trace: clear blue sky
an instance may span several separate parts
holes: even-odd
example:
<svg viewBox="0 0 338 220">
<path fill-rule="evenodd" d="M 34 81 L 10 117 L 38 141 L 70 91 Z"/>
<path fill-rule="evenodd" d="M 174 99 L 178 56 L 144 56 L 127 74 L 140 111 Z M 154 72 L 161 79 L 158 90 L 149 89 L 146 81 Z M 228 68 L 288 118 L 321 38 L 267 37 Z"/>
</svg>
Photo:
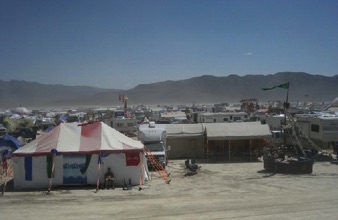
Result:
<svg viewBox="0 0 338 220">
<path fill-rule="evenodd" d="M 39 0 L 0 0 L 0 79 L 7 81 L 15 79 L 51 84 L 78 85 L 87 85 L 104 88 L 129 89 L 139 84 L 150 83 L 168 80 L 179 80 L 204 75 L 227 76 L 231 74 L 243 75 L 256 74 L 266 75 L 284 71 L 298 71 L 329 76 L 338 75 L 338 0 L 177 0 Z"/>
</svg>

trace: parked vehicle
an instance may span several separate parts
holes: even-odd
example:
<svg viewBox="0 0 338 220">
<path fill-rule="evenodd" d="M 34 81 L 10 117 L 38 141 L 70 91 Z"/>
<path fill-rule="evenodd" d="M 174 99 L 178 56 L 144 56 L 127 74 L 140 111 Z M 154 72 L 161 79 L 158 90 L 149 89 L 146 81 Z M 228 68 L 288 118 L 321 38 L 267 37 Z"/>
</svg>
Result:
<svg viewBox="0 0 338 220">
<path fill-rule="evenodd" d="M 139 126 L 138 139 L 139 140 L 145 145 L 154 156 L 158 162 L 162 164 L 164 168 L 167 166 L 168 162 L 168 152 L 171 148 L 166 146 L 166 131 L 164 127 L 162 126 L 157 125 L 153 122 L 149 122 L 149 124 L 144 124 Z M 151 164 L 148 159 L 148 166 L 151 167 Z"/>
</svg>

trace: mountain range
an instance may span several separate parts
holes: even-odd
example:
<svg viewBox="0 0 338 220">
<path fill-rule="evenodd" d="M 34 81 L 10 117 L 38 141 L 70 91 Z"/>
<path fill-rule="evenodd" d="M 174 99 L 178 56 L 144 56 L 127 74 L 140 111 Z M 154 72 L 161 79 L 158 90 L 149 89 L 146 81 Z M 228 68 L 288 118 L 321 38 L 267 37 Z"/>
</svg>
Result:
<svg viewBox="0 0 338 220">
<path fill-rule="evenodd" d="M 222 77 L 209 75 L 201 76 L 183 80 L 173 81 L 166 81 L 148 84 L 141 84 L 131 89 L 126 90 L 106 89 L 84 86 L 47 85 L 35 82 L 19 81 L 15 80 L 9 81 L 4 81 L 0 80 L 0 109 L 4 109 L 21 106 L 32 107 L 99 106 L 110 106 L 123 105 L 119 100 L 119 93 L 128 97 L 128 104 L 133 105 L 143 104 L 147 105 L 168 104 L 185 104 L 189 105 L 203 103 L 237 103 L 241 100 L 254 98 L 261 102 L 270 101 L 284 101 L 287 94 L 287 89 L 277 88 L 265 91 L 261 88 L 270 88 L 288 82 L 290 83 L 288 97 L 291 102 L 297 101 L 332 102 L 338 95 L 338 75 L 330 77 L 319 75 L 313 75 L 302 72 L 280 72 L 269 75 L 248 75 L 244 76 L 232 75 Z"/>
</svg>

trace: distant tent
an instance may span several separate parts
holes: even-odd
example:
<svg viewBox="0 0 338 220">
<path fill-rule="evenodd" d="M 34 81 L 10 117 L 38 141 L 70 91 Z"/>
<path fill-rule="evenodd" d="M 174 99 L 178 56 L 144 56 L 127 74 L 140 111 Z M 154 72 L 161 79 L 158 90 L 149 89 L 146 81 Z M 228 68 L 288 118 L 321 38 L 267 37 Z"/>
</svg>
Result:
<svg viewBox="0 0 338 220">
<path fill-rule="evenodd" d="M 332 107 L 338 107 L 338 97 L 334 99 L 331 104 Z"/>
<path fill-rule="evenodd" d="M 22 116 L 18 114 L 14 114 L 9 117 L 12 119 L 18 119 L 22 118 Z"/>
<path fill-rule="evenodd" d="M 69 116 L 65 115 L 61 115 L 59 118 L 59 120 L 63 122 L 67 122 L 67 121 L 69 118 Z"/>
<path fill-rule="evenodd" d="M 15 113 L 20 114 L 28 114 L 32 111 L 29 111 L 27 108 L 23 107 L 19 107 L 15 109 Z"/>
<path fill-rule="evenodd" d="M 131 179 L 132 185 L 143 184 L 147 176 L 144 152 L 144 145 L 139 141 L 134 140 L 124 135 L 112 128 L 102 122 L 97 122 L 81 125 L 77 123 L 61 123 L 52 130 L 20 148 L 13 153 L 13 162 L 14 188 L 40 188 L 47 187 L 49 179 L 54 172 L 53 185 L 81 185 L 85 184 L 96 185 L 98 181 L 102 183 L 104 174 L 109 166 L 115 176 L 115 182 L 117 186 L 122 185 L 124 180 L 127 181 Z M 51 163 L 55 168 L 53 173 L 51 169 Z"/>
<path fill-rule="evenodd" d="M 326 110 L 328 110 L 335 113 L 337 116 L 338 114 L 338 97 L 334 99 L 330 104 Z"/>
<path fill-rule="evenodd" d="M 0 123 L 4 125 L 6 128 L 8 132 L 12 132 L 16 130 L 17 128 L 22 127 L 33 127 L 34 125 L 33 120 L 30 118 L 22 118 L 21 116 L 18 118 L 3 117 L 0 119 Z"/>
<path fill-rule="evenodd" d="M 9 155 L 7 156 L 11 156 L 11 153 L 16 150 L 21 146 L 21 143 L 14 137 L 10 135 L 7 134 L 0 138 L 0 151 L 2 156 L 2 152 L 7 151 Z"/>
</svg>

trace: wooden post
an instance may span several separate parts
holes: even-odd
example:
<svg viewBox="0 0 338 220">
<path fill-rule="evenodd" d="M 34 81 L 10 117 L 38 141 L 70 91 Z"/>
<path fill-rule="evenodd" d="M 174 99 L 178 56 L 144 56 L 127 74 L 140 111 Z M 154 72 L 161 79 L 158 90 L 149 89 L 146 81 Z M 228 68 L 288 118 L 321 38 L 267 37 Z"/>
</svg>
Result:
<svg viewBox="0 0 338 220">
<path fill-rule="evenodd" d="M 252 162 L 252 143 L 251 139 L 249 140 L 250 146 L 250 162 Z"/>
</svg>

